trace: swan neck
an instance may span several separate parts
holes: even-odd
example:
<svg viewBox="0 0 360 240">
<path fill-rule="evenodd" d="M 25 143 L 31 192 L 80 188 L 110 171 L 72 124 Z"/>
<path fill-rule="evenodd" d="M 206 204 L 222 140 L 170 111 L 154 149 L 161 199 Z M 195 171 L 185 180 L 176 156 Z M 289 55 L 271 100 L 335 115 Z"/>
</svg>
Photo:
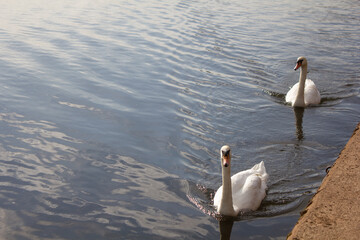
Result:
<svg viewBox="0 0 360 240">
<path fill-rule="evenodd" d="M 305 83 L 305 82 L 307 74 L 307 66 L 305 65 L 300 68 L 299 84 L 302 84 L 304 87 Z"/>
<path fill-rule="evenodd" d="M 300 68 L 299 85 L 297 96 L 295 101 L 296 103 L 295 107 L 296 106 L 302 107 L 305 106 L 304 94 L 305 88 L 305 84 L 307 73 L 307 66 L 305 65 Z"/>
<path fill-rule="evenodd" d="M 232 184 L 230 174 L 230 166 L 226 167 L 222 167 L 222 181 L 223 187 L 222 196 L 220 204 L 220 213 L 226 215 L 236 215 L 233 207 L 232 190 Z"/>
<path fill-rule="evenodd" d="M 222 170 L 222 181 L 224 189 L 226 192 L 231 194 L 232 192 L 231 183 L 230 170 L 230 166 L 226 167 L 227 168 L 223 167 Z M 223 196 L 224 194 L 225 191 L 223 191 Z"/>
</svg>

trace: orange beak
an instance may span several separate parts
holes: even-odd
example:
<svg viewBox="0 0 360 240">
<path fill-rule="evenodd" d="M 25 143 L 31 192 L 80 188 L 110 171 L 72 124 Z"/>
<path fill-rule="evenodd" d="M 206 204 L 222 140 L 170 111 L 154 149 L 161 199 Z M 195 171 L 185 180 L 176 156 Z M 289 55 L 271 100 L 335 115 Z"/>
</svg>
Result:
<svg viewBox="0 0 360 240">
<path fill-rule="evenodd" d="M 299 68 L 301 67 L 301 62 L 297 62 L 295 67 L 294 68 L 295 71 Z"/>
<path fill-rule="evenodd" d="M 230 157 L 223 157 L 223 165 L 224 167 L 228 167 L 230 165 L 229 158 Z"/>
</svg>

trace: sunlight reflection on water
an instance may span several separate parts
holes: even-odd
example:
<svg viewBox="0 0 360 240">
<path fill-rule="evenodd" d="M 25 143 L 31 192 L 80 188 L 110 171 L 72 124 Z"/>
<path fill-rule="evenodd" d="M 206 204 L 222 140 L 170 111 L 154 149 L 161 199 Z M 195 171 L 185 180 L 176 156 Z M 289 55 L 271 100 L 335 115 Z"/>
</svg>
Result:
<svg viewBox="0 0 360 240">
<path fill-rule="evenodd" d="M 258 211 L 240 216 L 232 225 L 232 236 L 237 239 L 285 237 L 291 229 L 299 214 L 316 190 L 325 174 L 324 169 L 333 162 L 350 136 L 359 116 L 358 45 L 360 34 L 358 4 L 351 1 L 340 2 L 329 0 L 317 3 L 249 1 L 134 1 L 59 1 L 55 2 L 15 0 L 5 4 L 0 10 L 0 185 L 0 237 L 6 239 L 116 239 L 120 237 L 131 239 L 151 238 L 218 239 L 220 227 L 214 215 L 211 199 L 221 180 L 218 151 L 222 144 L 229 144 L 233 150 L 233 173 L 246 169 L 263 159 L 270 176 L 268 195 Z M 309 77 L 317 84 L 322 96 L 321 105 L 296 112 L 284 103 L 284 97 L 289 88 L 298 81 L 298 73 L 293 71 L 294 62 L 299 55 L 306 55 L 309 61 Z"/>
</svg>

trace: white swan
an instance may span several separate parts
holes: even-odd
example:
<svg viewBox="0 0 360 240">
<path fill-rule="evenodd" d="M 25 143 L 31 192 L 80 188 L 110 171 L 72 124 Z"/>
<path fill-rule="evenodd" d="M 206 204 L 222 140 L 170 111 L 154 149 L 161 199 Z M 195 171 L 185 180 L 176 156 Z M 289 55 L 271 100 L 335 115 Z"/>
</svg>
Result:
<svg viewBox="0 0 360 240">
<path fill-rule="evenodd" d="M 230 216 L 237 216 L 240 210 L 256 210 L 260 205 L 266 194 L 267 185 L 266 184 L 268 177 L 263 161 L 249 169 L 238 173 L 234 175 L 230 178 L 231 160 L 230 146 L 225 145 L 220 149 L 222 172 L 222 186 L 217 191 L 214 198 L 214 205 L 219 214 Z"/>
<path fill-rule="evenodd" d="M 298 57 L 296 65 L 294 69 L 296 71 L 300 66 L 300 73 L 299 82 L 294 85 L 288 92 L 285 99 L 287 103 L 291 103 L 292 107 L 305 107 L 311 104 L 319 104 L 321 100 L 320 94 L 316 86 L 312 80 L 306 79 L 307 71 L 307 59 L 304 57 Z"/>
</svg>

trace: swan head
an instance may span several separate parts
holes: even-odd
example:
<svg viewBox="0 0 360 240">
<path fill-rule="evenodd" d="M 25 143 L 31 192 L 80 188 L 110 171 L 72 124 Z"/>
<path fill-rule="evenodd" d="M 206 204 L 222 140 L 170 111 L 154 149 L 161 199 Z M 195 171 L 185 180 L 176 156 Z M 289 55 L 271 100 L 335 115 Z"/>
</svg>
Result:
<svg viewBox="0 0 360 240">
<path fill-rule="evenodd" d="M 302 56 L 298 58 L 296 64 L 296 66 L 294 68 L 295 72 L 298 68 L 305 66 L 307 66 L 307 59 L 304 57 Z"/>
<path fill-rule="evenodd" d="M 227 167 L 230 166 L 231 156 L 231 151 L 229 146 L 227 145 L 225 145 L 220 149 L 221 161 L 223 167 Z"/>
</svg>

